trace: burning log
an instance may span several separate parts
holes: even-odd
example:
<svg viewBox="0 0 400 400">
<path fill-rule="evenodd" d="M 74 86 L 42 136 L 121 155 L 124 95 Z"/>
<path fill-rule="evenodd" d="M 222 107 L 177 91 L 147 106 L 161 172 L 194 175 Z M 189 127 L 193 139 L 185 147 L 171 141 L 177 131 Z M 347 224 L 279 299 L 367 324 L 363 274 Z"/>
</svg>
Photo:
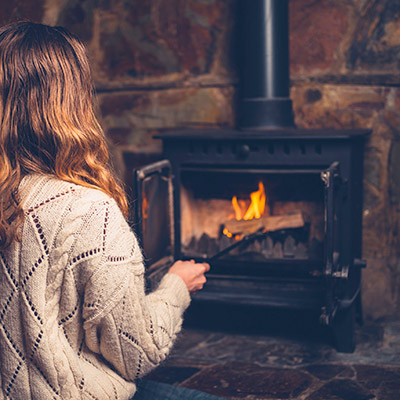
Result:
<svg viewBox="0 0 400 400">
<path fill-rule="evenodd" d="M 248 220 L 230 220 L 225 222 L 224 225 L 227 231 L 233 235 L 249 235 L 259 231 L 266 232 L 270 232 L 285 229 L 303 227 L 305 223 L 303 215 L 300 211 L 292 214 L 271 216 L 262 216 L 261 218 Z"/>
</svg>

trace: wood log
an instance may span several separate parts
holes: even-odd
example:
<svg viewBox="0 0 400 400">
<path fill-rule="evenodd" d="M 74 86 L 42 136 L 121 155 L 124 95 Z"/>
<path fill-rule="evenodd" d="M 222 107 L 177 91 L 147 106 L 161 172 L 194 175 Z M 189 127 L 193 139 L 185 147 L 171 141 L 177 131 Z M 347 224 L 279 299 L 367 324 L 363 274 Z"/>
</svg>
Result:
<svg viewBox="0 0 400 400">
<path fill-rule="evenodd" d="M 271 216 L 264 216 L 258 219 L 246 220 L 230 220 L 225 222 L 224 226 L 231 234 L 248 235 L 259 231 L 266 232 L 270 232 L 280 230 L 282 229 L 297 228 L 303 227 L 305 223 L 303 215 L 300 211 L 292 214 Z"/>
</svg>

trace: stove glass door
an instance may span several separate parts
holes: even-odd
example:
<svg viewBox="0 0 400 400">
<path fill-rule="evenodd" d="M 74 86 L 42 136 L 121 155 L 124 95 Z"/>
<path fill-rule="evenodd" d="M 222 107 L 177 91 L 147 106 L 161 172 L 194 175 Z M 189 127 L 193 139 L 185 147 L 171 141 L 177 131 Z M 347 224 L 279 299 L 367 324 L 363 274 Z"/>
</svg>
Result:
<svg viewBox="0 0 400 400">
<path fill-rule="evenodd" d="M 138 237 L 143 250 L 146 265 L 151 269 L 158 269 L 171 263 L 174 255 L 174 215 L 172 174 L 171 165 L 168 160 L 163 160 L 143 167 L 134 171 L 134 192 L 135 200 L 133 204 L 134 212 L 134 223 L 133 228 Z"/>
</svg>

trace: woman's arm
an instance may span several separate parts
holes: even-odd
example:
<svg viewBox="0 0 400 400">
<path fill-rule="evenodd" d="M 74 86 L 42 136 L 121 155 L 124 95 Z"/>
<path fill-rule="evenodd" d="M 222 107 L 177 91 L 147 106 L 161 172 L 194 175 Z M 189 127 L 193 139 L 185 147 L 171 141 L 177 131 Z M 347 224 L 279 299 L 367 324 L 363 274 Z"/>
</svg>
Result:
<svg viewBox="0 0 400 400">
<path fill-rule="evenodd" d="M 77 269 L 78 275 L 84 277 L 85 282 L 82 292 L 84 298 L 82 314 L 84 319 L 85 341 L 88 348 L 92 351 L 101 354 L 126 380 L 133 380 L 144 375 L 166 358 L 181 327 L 183 312 L 190 303 L 189 288 L 194 291 L 200 289 L 205 281 L 204 273 L 209 267 L 205 264 L 195 264 L 191 262 L 177 262 L 164 277 L 155 291 L 145 296 L 144 287 L 144 270 L 141 252 L 136 239 L 114 201 L 104 201 L 96 204 L 89 214 L 74 247 L 74 254 L 79 254 L 82 246 L 87 247 L 87 243 L 94 239 L 100 251 L 93 257 L 83 261 Z"/>
<path fill-rule="evenodd" d="M 144 292 L 143 274 L 129 276 L 129 287 L 122 295 L 120 301 L 100 318 L 85 323 L 86 345 L 93 351 L 102 355 L 126 380 L 133 380 L 146 374 L 164 360 L 170 350 L 182 323 L 182 315 L 190 301 L 188 290 L 180 277 L 172 274 L 167 274 L 162 280 L 157 290 L 146 296 Z"/>
</svg>

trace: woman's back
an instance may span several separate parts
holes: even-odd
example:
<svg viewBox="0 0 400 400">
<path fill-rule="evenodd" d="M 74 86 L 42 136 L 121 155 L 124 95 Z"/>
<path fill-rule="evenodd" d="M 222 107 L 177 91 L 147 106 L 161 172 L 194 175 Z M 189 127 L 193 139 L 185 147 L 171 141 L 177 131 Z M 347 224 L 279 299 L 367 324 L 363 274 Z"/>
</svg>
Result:
<svg viewBox="0 0 400 400">
<path fill-rule="evenodd" d="M 189 291 L 195 292 L 203 287 L 209 265 L 178 261 L 170 269 L 153 293 L 144 294 L 144 269 L 140 248 L 124 217 L 127 213 L 127 200 L 108 163 L 108 151 L 104 135 L 94 115 L 89 67 L 84 47 L 78 39 L 63 28 L 25 22 L 0 27 L 0 399 L 129 399 L 137 390 L 134 382 L 160 363 L 167 355 L 182 324 L 182 315 L 190 301 Z"/>
<path fill-rule="evenodd" d="M 21 399 L 61 398 L 65 399 L 92 398 L 106 399 L 115 397 L 128 399 L 135 393 L 135 385 L 131 381 L 147 372 L 165 357 L 176 333 L 180 329 L 181 315 L 189 300 L 187 290 L 179 277 L 170 273 L 161 285 L 163 296 L 145 297 L 143 292 L 143 267 L 140 250 L 121 213 L 113 200 L 99 191 L 82 187 L 42 175 L 31 175 L 22 180 L 21 191 L 26 216 L 22 228 L 21 239 L 1 254 L 2 272 L 0 276 L 0 303 L 3 307 L 0 316 L 0 330 L 3 337 L 0 341 L 1 381 L 4 396 Z"/>
</svg>

